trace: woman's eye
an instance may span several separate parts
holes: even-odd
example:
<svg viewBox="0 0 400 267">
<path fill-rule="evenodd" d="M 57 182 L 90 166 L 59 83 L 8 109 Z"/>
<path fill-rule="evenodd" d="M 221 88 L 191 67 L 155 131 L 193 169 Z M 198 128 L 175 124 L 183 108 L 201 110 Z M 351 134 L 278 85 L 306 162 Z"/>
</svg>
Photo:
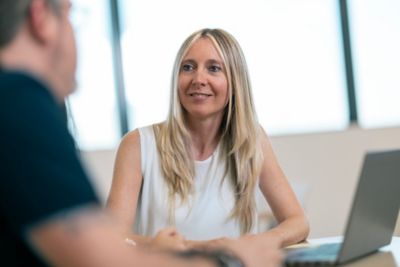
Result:
<svg viewBox="0 0 400 267">
<path fill-rule="evenodd" d="M 189 71 L 193 70 L 194 66 L 193 68 L 193 65 L 189 64 L 183 64 L 181 69 L 184 71 Z"/>
<path fill-rule="evenodd" d="M 211 72 L 217 72 L 221 71 L 222 68 L 220 66 L 214 65 L 212 66 L 210 66 L 209 69 Z"/>
</svg>

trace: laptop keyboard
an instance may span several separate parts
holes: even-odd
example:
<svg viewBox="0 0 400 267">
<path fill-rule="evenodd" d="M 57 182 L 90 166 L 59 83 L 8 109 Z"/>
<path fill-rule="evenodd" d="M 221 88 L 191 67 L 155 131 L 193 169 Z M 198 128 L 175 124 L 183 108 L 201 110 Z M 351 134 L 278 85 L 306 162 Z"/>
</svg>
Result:
<svg viewBox="0 0 400 267">
<path fill-rule="evenodd" d="M 327 265 L 331 265 L 335 264 L 340 247 L 342 243 L 334 243 L 330 244 L 326 244 L 311 248 L 294 249 L 288 251 L 285 260 L 285 266 L 310 266 Z"/>
</svg>

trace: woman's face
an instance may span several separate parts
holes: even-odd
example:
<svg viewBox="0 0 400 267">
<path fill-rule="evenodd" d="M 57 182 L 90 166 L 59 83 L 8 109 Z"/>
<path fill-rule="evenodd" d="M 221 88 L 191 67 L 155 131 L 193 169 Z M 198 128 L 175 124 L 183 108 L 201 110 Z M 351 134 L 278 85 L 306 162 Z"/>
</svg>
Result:
<svg viewBox="0 0 400 267">
<path fill-rule="evenodd" d="M 187 112 L 189 117 L 203 120 L 209 118 L 220 118 L 222 121 L 223 113 L 228 101 L 228 85 L 225 67 L 223 62 L 212 42 L 209 38 L 199 38 L 192 46 L 184 58 L 180 67 L 178 86 L 178 90 L 180 102 L 183 107 Z"/>
</svg>

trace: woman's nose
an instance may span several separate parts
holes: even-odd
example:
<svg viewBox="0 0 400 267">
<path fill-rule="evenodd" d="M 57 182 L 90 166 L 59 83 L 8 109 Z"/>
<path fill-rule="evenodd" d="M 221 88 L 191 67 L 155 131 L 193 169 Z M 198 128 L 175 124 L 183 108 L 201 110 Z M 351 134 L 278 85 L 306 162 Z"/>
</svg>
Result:
<svg viewBox="0 0 400 267">
<path fill-rule="evenodd" d="M 194 74 L 193 80 L 193 84 L 198 85 L 199 85 L 203 86 L 207 84 L 207 79 L 206 74 L 205 72 L 201 70 L 197 70 Z"/>
</svg>

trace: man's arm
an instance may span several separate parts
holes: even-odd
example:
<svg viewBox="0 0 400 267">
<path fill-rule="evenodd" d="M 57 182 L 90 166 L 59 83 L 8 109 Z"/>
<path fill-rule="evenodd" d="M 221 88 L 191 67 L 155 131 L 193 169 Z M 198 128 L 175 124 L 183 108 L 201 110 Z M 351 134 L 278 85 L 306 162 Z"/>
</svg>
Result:
<svg viewBox="0 0 400 267">
<path fill-rule="evenodd" d="M 171 254 L 150 252 L 141 249 L 127 244 L 121 238 L 121 234 L 118 230 L 118 225 L 109 216 L 98 209 L 94 208 L 81 208 L 65 215 L 60 215 L 30 228 L 27 233 L 27 237 L 28 241 L 41 258 L 51 266 L 63 267 L 78 266 L 90 267 L 115 266 L 121 267 L 128 266 L 132 267 L 137 266 L 205 266 L 203 267 L 216 266 L 214 262 L 206 258 L 199 257 L 194 259 L 185 259 L 176 257 Z"/>
</svg>

